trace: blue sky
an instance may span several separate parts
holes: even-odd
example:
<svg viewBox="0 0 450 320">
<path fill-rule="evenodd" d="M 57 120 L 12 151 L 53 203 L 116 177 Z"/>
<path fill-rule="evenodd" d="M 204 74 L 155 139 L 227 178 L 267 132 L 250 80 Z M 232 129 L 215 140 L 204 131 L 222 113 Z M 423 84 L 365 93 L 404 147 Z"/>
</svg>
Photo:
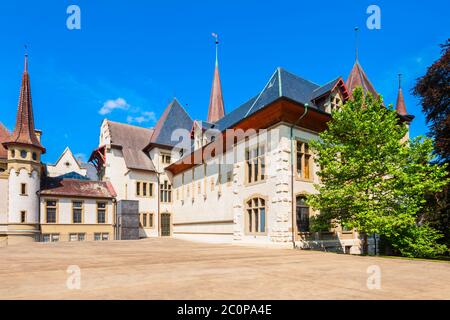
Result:
<svg viewBox="0 0 450 320">
<path fill-rule="evenodd" d="M 195 119 L 206 119 L 214 62 L 214 43 L 211 33 L 216 32 L 220 37 L 220 68 L 226 111 L 232 110 L 259 92 L 264 86 L 276 67 L 280 66 L 316 83 L 322 84 L 340 75 L 346 78 L 354 62 L 354 26 L 360 26 L 360 62 L 376 88 L 384 97 L 387 103 L 395 103 L 398 72 L 404 73 L 404 87 L 408 111 L 417 116 L 411 127 L 411 136 L 427 133 L 427 129 L 416 99 L 409 94 L 416 78 L 425 73 L 427 67 L 440 56 L 440 46 L 450 35 L 450 26 L 447 16 L 450 9 L 449 0 L 409 1 L 366 1 L 362 0 L 320 1 L 265 1 L 261 0 L 191 1 L 116 1 L 110 0 L 2 1 L 0 5 L 0 37 L 2 46 L 0 52 L 0 119 L 9 129 L 13 130 L 23 64 L 24 44 L 29 46 L 31 80 L 36 127 L 43 130 L 43 144 L 48 149 L 43 161 L 54 162 L 67 145 L 74 153 L 87 156 L 98 144 L 99 127 L 103 118 L 150 127 L 175 95 Z M 66 26 L 66 9 L 71 3 L 81 7 L 81 30 L 68 30 Z M 381 9 L 381 30 L 370 30 L 366 27 L 367 7 L 376 3 Z M 106 114 L 113 106 L 122 106 Z"/>
</svg>

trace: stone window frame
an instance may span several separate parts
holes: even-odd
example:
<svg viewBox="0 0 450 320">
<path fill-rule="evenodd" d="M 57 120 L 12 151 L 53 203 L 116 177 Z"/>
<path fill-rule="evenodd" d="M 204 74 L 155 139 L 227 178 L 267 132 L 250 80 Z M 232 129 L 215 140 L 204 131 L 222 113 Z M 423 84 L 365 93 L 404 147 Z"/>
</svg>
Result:
<svg viewBox="0 0 450 320">
<path fill-rule="evenodd" d="M 254 194 L 244 200 L 244 234 L 252 236 L 264 236 L 268 235 L 268 197 L 260 194 Z M 264 216 L 265 214 L 264 221 L 265 221 L 264 228 L 264 232 L 254 231 L 249 231 L 249 221 L 248 210 L 258 210 L 258 224 L 260 227 L 260 209 L 264 207 Z M 258 204 L 255 208 L 253 205 L 255 199 L 258 199 Z M 264 206 L 259 205 L 260 200 L 264 200 Z M 252 206 L 249 206 L 249 202 L 251 202 Z M 253 212 L 252 215 L 253 217 Z"/>
<path fill-rule="evenodd" d="M 22 196 L 28 196 L 27 190 L 28 192 L 28 187 L 27 183 L 20 183 L 20 191 L 19 195 Z"/>
<path fill-rule="evenodd" d="M 108 222 L 108 202 L 106 201 L 97 201 L 96 204 L 96 223 L 99 224 L 107 224 Z M 105 217 L 104 222 L 99 222 L 99 213 L 102 211 L 104 211 L 104 215 Z M 99 206 L 100 204 L 104 204 L 105 206 L 104 208 L 100 208 Z"/>
<path fill-rule="evenodd" d="M 72 224 L 84 224 L 85 207 L 84 202 L 83 200 L 72 200 L 71 203 L 72 204 L 71 211 L 72 215 L 71 216 L 71 220 Z M 74 219 L 74 210 L 76 209 L 80 209 L 80 207 L 76 207 L 75 208 L 74 203 L 81 203 L 81 222 L 75 222 Z"/>
<path fill-rule="evenodd" d="M 148 212 L 144 212 L 140 213 L 140 226 L 145 229 L 153 229 L 155 228 L 154 217 L 155 216 L 154 213 Z M 145 224 L 144 221 L 144 216 L 145 218 Z"/>
<path fill-rule="evenodd" d="M 152 198 L 155 196 L 154 183 L 152 182 L 139 180 L 135 182 L 135 196 L 139 198 Z M 144 195 L 144 186 L 147 186 L 145 187 L 146 193 L 146 195 Z"/>
<path fill-rule="evenodd" d="M 266 160 L 267 152 L 267 144 L 264 140 L 264 142 L 259 142 L 252 146 L 246 146 L 245 151 L 244 157 L 245 167 L 245 186 L 253 185 L 266 182 L 268 177 L 267 174 Z M 249 166 L 250 161 L 252 170 L 251 175 L 251 181 L 250 179 Z M 252 155 L 252 151 L 256 150 L 256 155 Z M 255 168 L 257 168 L 257 175 L 255 178 Z M 263 152 L 261 152 L 261 148 L 263 148 Z M 245 142 L 248 143 L 248 141 Z"/>
<path fill-rule="evenodd" d="M 167 179 L 166 179 L 161 183 L 160 184 L 160 202 L 163 203 L 169 203 L 169 204 L 173 202 L 172 193 L 172 186 L 169 180 Z M 163 201 L 164 197 L 163 194 L 166 194 L 166 197 L 168 201 Z"/>
<path fill-rule="evenodd" d="M 313 169 L 314 165 L 313 158 L 314 156 L 309 145 L 310 145 L 310 142 L 303 139 L 298 139 L 298 137 L 295 141 L 295 174 L 296 180 L 311 182 L 314 181 L 314 171 Z M 300 167 L 302 172 L 299 174 L 298 168 L 298 164 L 299 154 L 301 158 L 301 162 Z M 308 175 L 305 174 L 306 170 L 306 163 L 308 163 Z M 304 150 L 307 145 L 308 147 L 307 151 Z M 299 151 L 299 144 L 301 145 Z"/>
<path fill-rule="evenodd" d="M 59 222 L 59 203 L 58 199 L 45 199 L 45 224 L 58 224 Z M 48 222 L 48 209 L 55 209 L 55 222 Z M 53 206 L 49 206 L 48 203 L 50 202 L 55 202 L 55 205 Z"/>
</svg>

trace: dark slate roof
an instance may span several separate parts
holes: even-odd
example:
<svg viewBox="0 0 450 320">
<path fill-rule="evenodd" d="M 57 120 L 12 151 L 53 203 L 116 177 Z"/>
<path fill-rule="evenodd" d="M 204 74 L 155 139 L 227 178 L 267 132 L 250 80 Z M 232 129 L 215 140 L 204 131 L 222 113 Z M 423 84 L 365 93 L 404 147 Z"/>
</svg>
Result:
<svg viewBox="0 0 450 320">
<path fill-rule="evenodd" d="M 171 141 L 172 134 L 175 130 L 180 129 L 185 129 L 190 132 L 193 126 L 193 121 L 186 111 L 181 105 L 175 97 L 165 110 L 155 126 L 153 134 L 149 145 L 154 144 L 159 145 L 163 145 L 171 147 L 177 145 L 179 141 Z"/>
<path fill-rule="evenodd" d="M 79 174 L 79 173 L 73 171 L 68 173 L 67 173 L 57 177 L 57 178 L 64 179 L 69 179 L 86 180 L 91 180 L 87 177 Z"/>
<path fill-rule="evenodd" d="M 47 177 L 43 179 L 40 194 L 46 196 L 59 196 L 72 197 L 76 196 L 86 198 L 112 198 L 116 197 L 116 193 L 112 185 L 109 181 L 95 181 L 75 179 L 67 179 Z"/>
<path fill-rule="evenodd" d="M 339 77 L 335 79 L 318 88 L 313 91 L 312 95 L 311 100 L 314 100 L 326 94 L 332 90 L 338 83 L 341 78 L 342 77 Z"/>
<path fill-rule="evenodd" d="M 267 84 L 259 94 L 228 114 L 216 123 L 214 128 L 224 131 L 226 129 L 278 99 L 284 97 L 292 100 L 301 104 L 309 104 L 310 107 L 317 108 L 313 101 L 313 99 L 330 91 L 339 79 L 334 80 L 322 86 L 316 84 L 293 74 L 281 68 L 277 68 Z"/>
<path fill-rule="evenodd" d="M 114 122 L 107 120 L 111 138 L 111 145 L 116 146 L 121 148 L 127 168 L 132 169 L 155 171 L 155 166 L 150 158 L 143 150 L 150 140 L 153 133 L 153 129 L 151 129 Z"/>
</svg>

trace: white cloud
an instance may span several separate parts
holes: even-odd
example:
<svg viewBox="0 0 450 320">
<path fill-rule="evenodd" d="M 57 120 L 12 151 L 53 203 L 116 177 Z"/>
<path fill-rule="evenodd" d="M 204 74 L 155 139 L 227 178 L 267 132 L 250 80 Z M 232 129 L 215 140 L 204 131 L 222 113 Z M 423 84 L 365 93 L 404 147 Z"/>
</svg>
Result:
<svg viewBox="0 0 450 320">
<path fill-rule="evenodd" d="M 155 123 L 157 119 L 156 120 L 156 116 L 154 112 L 144 111 L 138 116 L 130 116 L 132 115 L 127 116 L 127 122 L 130 123 L 137 123 L 139 124 L 149 122 Z"/>
<path fill-rule="evenodd" d="M 109 100 L 105 101 L 102 107 L 99 111 L 100 116 L 101 115 L 105 115 L 110 113 L 116 109 L 127 110 L 130 106 L 126 101 L 125 99 L 118 97 L 120 98 L 118 98 L 114 100 Z"/>
</svg>

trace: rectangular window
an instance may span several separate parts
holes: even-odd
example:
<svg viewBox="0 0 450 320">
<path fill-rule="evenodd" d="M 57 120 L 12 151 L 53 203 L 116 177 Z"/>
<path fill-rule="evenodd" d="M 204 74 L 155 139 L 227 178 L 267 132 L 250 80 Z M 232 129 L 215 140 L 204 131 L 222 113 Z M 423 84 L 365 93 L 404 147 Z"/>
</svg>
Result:
<svg viewBox="0 0 450 320">
<path fill-rule="evenodd" d="M 27 195 L 27 185 L 25 183 L 21 183 L 21 195 Z"/>
<path fill-rule="evenodd" d="M 97 223 L 106 223 L 106 203 L 104 202 L 98 202 L 97 205 Z"/>
<path fill-rule="evenodd" d="M 154 224 L 153 223 L 153 214 L 151 213 L 147 216 L 149 217 L 148 226 L 151 228 L 153 228 Z"/>
<path fill-rule="evenodd" d="M 166 154 L 162 154 L 161 156 L 161 160 L 163 164 L 170 164 L 171 160 L 171 156 Z"/>
<path fill-rule="evenodd" d="M 265 145 L 260 145 L 255 147 L 247 149 L 245 153 L 245 157 L 247 174 L 247 183 L 262 181 L 266 179 L 265 156 Z"/>
<path fill-rule="evenodd" d="M 56 223 L 57 207 L 57 201 L 53 200 L 49 200 L 47 201 L 46 202 L 46 223 Z"/>
<path fill-rule="evenodd" d="M 26 211 L 21 211 L 20 215 L 21 213 L 20 220 L 21 218 L 21 223 L 26 223 Z"/>
<path fill-rule="evenodd" d="M 72 202 L 73 218 L 73 223 L 76 224 L 78 223 L 79 224 L 83 222 L 82 216 L 83 210 L 83 202 L 81 201 L 74 201 Z"/>
<path fill-rule="evenodd" d="M 143 214 L 142 215 L 142 225 L 144 228 L 147 227 L 147 214 L 145 213 Z"/>
<path fill-rule="evenodd" d="M 147 195 L 147 183 L 144 182 L 142 185 L 143 185 L 142 188 L 143 188 L 142 193 L 142 194 L 145 198 Z"/>
<path fill-rule="evenodd" d="M 51 242 L 58 242 L 60 238 L 59 234 L 51 234 Z"/>
<path fill-rule="evenodd" d="M 308 143 L 297 141 L 296 146 L 296 160 L 297 176 L 302 179 L 309 180 L 311 179 L 311 164 L 312 156 L 309 147 Z"/>
<path fill-rule="evenodd" d="M 109 240 L 109 233 L 94 233 L 94 241 L 104 241 Z"/>
<path fill-rule="evenodd" d="M 140 196 L 141 194 L 141 184 L 140 182 L 136 182 L 136 196 Z"/>
<path fill-rule="evenodd" d="M 138 182 L 136 182 L 136 196 L 139 197 L 152 197 L 153 195 L 153 183 L 140 181 Z"/>
<path fill-rule="evenodd" d="M 170 183 L 166 180 L 160 185 L 160 199 L 162 203 L 171 203 L 172 201 L 172 194 L 171 187 Z"/>
</svg>

